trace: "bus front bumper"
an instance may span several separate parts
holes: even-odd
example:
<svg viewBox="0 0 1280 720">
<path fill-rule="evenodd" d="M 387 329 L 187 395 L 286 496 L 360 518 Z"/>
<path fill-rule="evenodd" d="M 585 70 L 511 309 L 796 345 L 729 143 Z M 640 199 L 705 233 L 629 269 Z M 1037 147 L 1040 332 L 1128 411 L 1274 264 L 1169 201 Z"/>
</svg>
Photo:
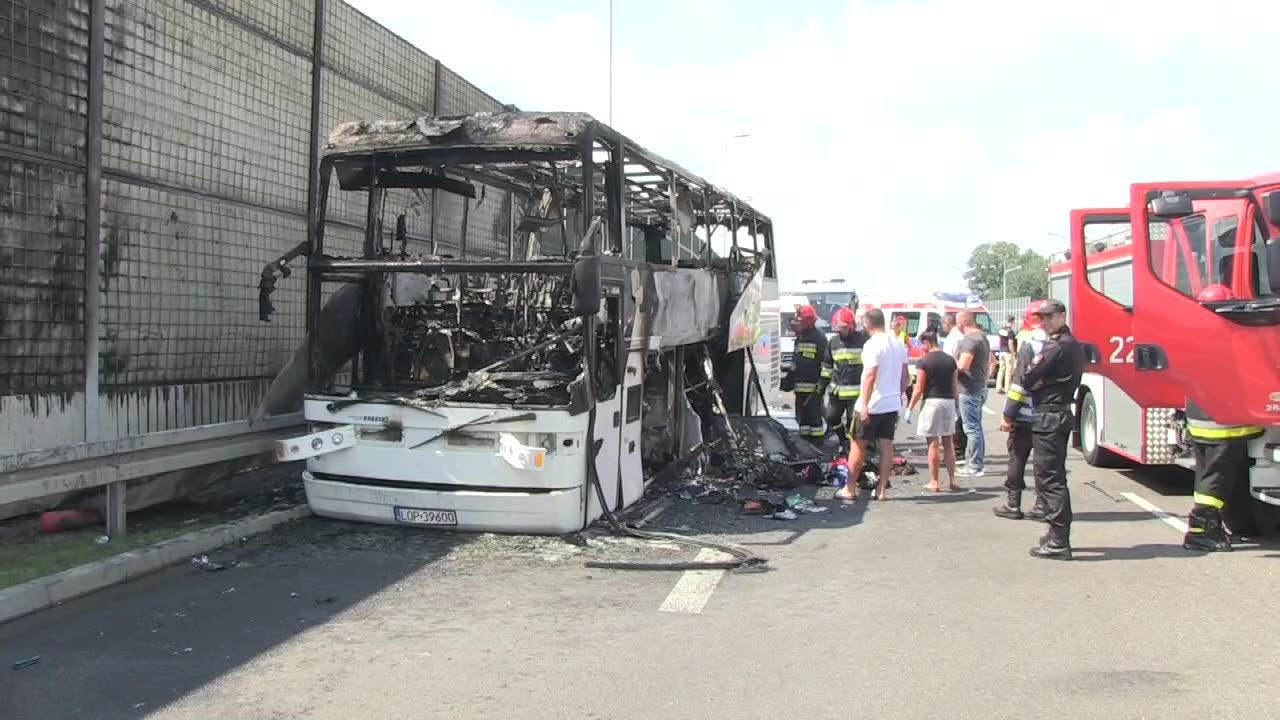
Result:
<svg viewBox="0 0 1280 720">
<path fill-rule="evenodd" d="M 314 514 L 324 517 L 356 521 L 421 527 L 429 529 L 534 534 L 563 534 L 582 530 L 584 523 L 584 506 L 582 488 L 559 489 L 536 492 L 456 489 L 444 490 L 381 486 L 370 481 L 346 482 L 340 477 L 317 476 L 306 470 L 302 475 L 308 502 Z"/>
</svg>

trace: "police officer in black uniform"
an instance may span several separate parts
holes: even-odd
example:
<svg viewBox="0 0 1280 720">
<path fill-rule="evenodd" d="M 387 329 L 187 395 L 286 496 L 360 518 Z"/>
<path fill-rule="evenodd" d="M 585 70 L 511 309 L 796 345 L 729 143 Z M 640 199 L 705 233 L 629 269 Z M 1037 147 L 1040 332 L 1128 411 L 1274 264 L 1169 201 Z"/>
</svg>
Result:
<svg viewBox="0 0 1280 720">
<path fill-rule="evenodd" d="M 1032 403 L 1033 462 L 1037 493 L 1044 500 L 1049 531 L 1030 552 L 1034 558 L 1071 560 L 1070 533 L 1072 514 L 1065 462 L 1073 421 L 1072 407 L 1085 365 L 1084 350 L 1066 325 L 1066 307 L 1060 300 L 1046 300 L 1037 313 L 1048 337 L 1021 379 L 1021 385 L 1030 396 Z M 1005 422 L 1013 422 L 1018 416 L 1022 402 L 1010 395 L 1004 413 Z"/>
<path fill-rule="evenodd" d="M 1194 505 L 1188 516 L 1188 528 L 1183 545 L 1188 550 L 1211 552 L 1231 550 L 1231 542 L 1223 523 L 1222 512 L 1231 499 L 1239 497 L 1236 491 L 1239 483 L 1247 482 L 1249 468 L 1248 441 L 1265 433 L 1264 427 L 1252 425 L 1226 425 L 1215 422 L 1205 410 L 1188 398 L 1185 410 L 1187 430 L 1193 442 L 1195 473 L 1193 496 Z"/>
</svg>

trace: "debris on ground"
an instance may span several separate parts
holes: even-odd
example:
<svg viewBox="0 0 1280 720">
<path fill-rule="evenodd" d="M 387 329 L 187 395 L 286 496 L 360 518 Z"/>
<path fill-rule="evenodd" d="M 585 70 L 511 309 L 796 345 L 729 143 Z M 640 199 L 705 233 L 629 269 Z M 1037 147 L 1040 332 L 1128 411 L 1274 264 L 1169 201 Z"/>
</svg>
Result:
<svg viewBox="0 0 1280 720">
<path fill-rule="evenodd" d="M 37 655 L 13 662 L 12 670 L 19 670 L 31 667 L 40 663 L 42 659 L 41 656 Z"/>
<path fill-rule="evenodd" d="M 879 478 L 878 473 L 872 470 L 865 470 L 862 475 L 863 479 L 859 484 L 862 489 L 874 489 L 878 487 Z M 885 487 L 892 488 L 892 482 L 888 482 Z"/>
<path fill-rule="evenodd" d="M 788 509 L 789 510 L 782 510 L 774 513 L 771 517 L 778 520 L 786 520 L 788 521 L 797 519 L 798 515 L 793 511 Z"/>
<path fill-rule="evenodd" d="M 695 449 L 696 459 L 687 459 L 676 473 L 657 473 L 654 480 L 656 489 L 684 500 L 704 504 L 721 504 L 732 501 L 746 514 L 770 515 L 788 509 L 781 491 L 790 491 L 804 484 L 818 485 L 823 483 L 825 460 L 824 455 L 777 422 L 766 417 L 716 417 L 721 433 L 718 438 Z"/>
<path fill-rule="evenodd" d="M 701 503 L 708 504 L 722 504 L 725 500 L 725 495 L 721 490 L 714 488 L 708 488 L 693 496 L 695 500 Z"/>
<path fill-rule="evenodd" d="M 227 565 L 217 562 L 211 561 L 207 555 L 202 555 L 191 558 L 191 564 L 197 568 L 204 571 L 211 572 L 221 571 L 226 569 Z"/>
<path fill-rule="evenodd" d="M 915 475 L 919 472 L 914 467 L 905 456 L 899 455 L 894 457 L 892 472 L 892 476 L 904 476 Z"/>
<path fill-rule="evenodd" d="M 786 498 L 786 504 L 789 509 L 803 513 L 812 514 L 825 512 L 830 508 L 818 506 L 812 499 L 799 494 L 795 494 Z"/>
</svg>

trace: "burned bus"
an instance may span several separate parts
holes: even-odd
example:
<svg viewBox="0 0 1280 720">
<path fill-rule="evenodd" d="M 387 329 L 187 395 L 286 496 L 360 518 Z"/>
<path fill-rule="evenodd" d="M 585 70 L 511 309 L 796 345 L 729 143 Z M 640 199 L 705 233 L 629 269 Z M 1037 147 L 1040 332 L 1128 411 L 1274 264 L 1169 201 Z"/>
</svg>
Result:
<svg viewBox="0 0 1280 720">
<path fill-rule="evenodd" d="M 778 386 L 780 332 L 773 227 L 767 215 L 583 113 L 504 113 L 345 124 L 333 131 L 321 161 L 317 212 L 306 242 L 290 255 L 307 257 L 307 338 L 303 411 L 311 433 L 278 443 L 279 461 L 306 460 L 305 491 L 315 514 L 345 519 L 483 531 L 569 533 L 638 500 L 653 474 L 701 445 L 728 416 L 764 413 Z M 468 251 L 469 211 L 479 198 L 504 196 L 508 237 L 505 258 Z M 330 241 L 329 204 L 360 201 L 365 223 L 360 251 L 344 253 Z M 444 196 L 462 198 L 450 250 L 435 241 L 446 219 L 437 207 Z M 753 301 L 749 337 L 729 332 L 729 317 L 744 295 Z M 430 237 L 412 238 L 423 253 L 408 252 L 415 209 L 431 203 Z M 263 313 L 269 315 L 274 276 L 289 260 L 288 255 L 264 270 Z"/>
</svg>

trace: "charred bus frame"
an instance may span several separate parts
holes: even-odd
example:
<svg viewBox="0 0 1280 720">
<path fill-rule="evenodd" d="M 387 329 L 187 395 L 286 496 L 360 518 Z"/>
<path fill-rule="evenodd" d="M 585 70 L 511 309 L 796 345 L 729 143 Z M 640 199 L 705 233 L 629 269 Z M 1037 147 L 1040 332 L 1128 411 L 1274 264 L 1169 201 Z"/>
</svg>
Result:
<svg viewBox="0 0 1280 720">
<path fill-rule="evenodd" d="M 307 256 L 308 400 L 328 399 L 328 411 L 307 414 L 312 421 L 342 405 L 387 403 L 431 411 L 464 405 L 590 414 L 593 440 L 598 393 L 628 395 L 613 413 L 613 427 L 638 420 L 652 389 L 646 382 L 648 359 L 655 355 L 667 366 L 663 387 L 673 445 L 685 436 L 683 404 L 689 379 L 703 370 L 686 367 L 685 352 L 690 347 L 709 348 L 705 363 L 726 391 L 725 413 L 740 414 L 762 406 L 765 392 L 747 353 L 724 353 L 726 322 L 734 299 L 757 272 L 775 279 L 772 221 L 752 206 L 582 113 L 513 113 L 346 124 L 335 130 L 320 166 L 317 211 L 306 243 L 291 254 Z M 475 332 L 463 322 L 467 297 L 493 297 L 513 330 L 499 353 L 487 353 L 493 337 L 478 339 L 469 353 L 455 353 L 450 340 L 441 341 L 450 354 L 443 376 L 414 366 L 407 383 L 398 354 L 388 350 L 387 287 L 403 274 L 429 276 L 433 292 L 446 285 L 437 305 L 456 303 L 458 325 L 444 332 Z M 432 202 L 432 218 L 429 254 L 412 257 L 406 252 L 407 230 L 403 214 L 397 218 L 390 248 L 383 225 L 386 193 L 400 188 L 466 197 L 457 258 L 440 252 L 438 205 Z M 325 284 L 336 282 L 359 287 L 362 337 L 351 363 L 350 399 L 338 401 L 319 346 Z M 469 258 L 468 219 L 478 185 L 512 193 L 506 258 Z M 334 177 L 341 189 L 368 193 L 361 257 L 339 257 L 326 252 L 328 194 Z M 514 391 L 511 386 L 553 387 L 574 375 L 555 354 L 577 357 L 580 374 L 557 394 Z M 269 313 L 269 292 L 286 256 L 263 271 L 263 314 Z M 619 475 L 613 507 L 630 503 Z M 538 369 L 498 373 L 532 357 Z M 584 498 L 583 522 L 600 513 Z M 531 323 L 532 281 L 540 298 Z M 705 424 L 716 411 L 707 408 L 696 416 Z M 445 422 L 433 438 L 458 430 Z M 478 393 L 505 382 L 508 392 Z M 511 308 L 524 303 L 524 323 Z M 474 428 L 478 415 L 459 422 Z"/>
</svg>

